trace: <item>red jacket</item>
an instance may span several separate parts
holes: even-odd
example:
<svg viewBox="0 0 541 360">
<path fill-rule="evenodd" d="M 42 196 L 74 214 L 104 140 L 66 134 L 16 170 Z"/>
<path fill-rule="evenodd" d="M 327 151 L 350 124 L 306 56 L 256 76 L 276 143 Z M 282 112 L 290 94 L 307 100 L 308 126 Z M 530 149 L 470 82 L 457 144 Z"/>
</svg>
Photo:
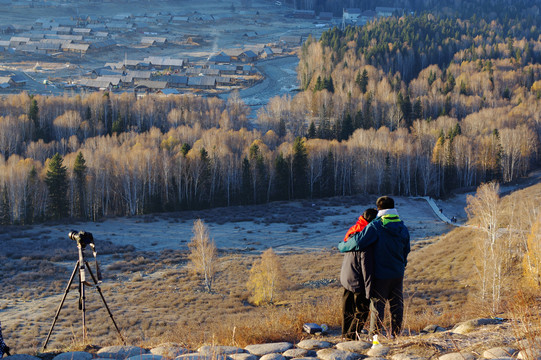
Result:
<svg viewBox="0 0 541 360">
<path fill-rule="evenodd" d="M 347 239 L 353 234 L 360 232 L 369 224 L 367 220 L 361 215 L 358 220 L 347 232 L 344 239 L 347 243 Z"/>
</svg>

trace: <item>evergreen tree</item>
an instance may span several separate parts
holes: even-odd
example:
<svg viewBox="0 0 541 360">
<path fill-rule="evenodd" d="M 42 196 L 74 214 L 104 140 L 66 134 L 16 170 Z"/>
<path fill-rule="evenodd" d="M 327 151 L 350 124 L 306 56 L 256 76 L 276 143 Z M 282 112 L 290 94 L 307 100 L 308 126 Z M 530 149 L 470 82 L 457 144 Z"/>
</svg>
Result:
<svg viewBox="0 0 541 360">
<path fill-rule="evenodd" d="M 67 169 L 63 164 L 63 159 L 57 152 L 50 161 L 48 166 L 48 170 L 46 175 L 45 182 L 48 188 L 48 196 L 49 200 L 48 205 L 48 210 L 49 214 L 52 218 L 59 219 L 67 216 L 68 214 L 67 187 L 68 189 L 67 174 Z"/>
<path fill-rule="evenodd" d="M 183 143 L 181 147 L 181 152 L 184 158 L 185 157 L 186 157 L 188 152 L 191 150 L 191 146 L 187 143 Z"/>
<path fill-rule="evenodd" d="M 26 185 L 26 190 L 25 209 L 24 220 L 25 224 L 31 224 L 34 220 L 34 208 L 33 193 L 32 189 L 36 189 L 37 183 L 38 181 L 36 168 L 33 166 L 28 175 L 28 179 Z"/>
<path fill-rule="evenodd" d="M 281 152 L 277 156 L 274 163 L 276 176 L 276 182 L 275 180 L 276 190 L 275 192 L 277 200 L 288 200 L 290 192 L 290 184 L 289 180 L 290 176 L 288 163 Z"/>
<path fill-rule="evenodd" d="M 327 197 L 335 195 L 334 188 L 335 184 L 334 179 L 334 155 L 331 149 L 329 149 L 328 155 L 324 158 L 323 163 L 321 189 L 321 196 Z"/>
<path fill-rule="evenodd" d="M 423 109 L 422 104 L 420 99 L 419 98 L 414 102 L 412 113 L 413 111 L 412 117 L 414 120 L 423 118 Z"/>
<path fill-rule="evenodd" d="M 361 76 L 360 77 L 358 83 L 358 85 L 362 93 L 365 94 L 367 90 L 368 80 L 368 73 L 366 69 L 364 69 Z"/>
<path fill-rule="evenodd" d="M 3 225 L 8 225 L 11 223 L 10 208 L 10 204 L 7 185 L 3 185 L 0 200 L 0 224 Z"/>
<path fill-rule="evenodd" d="M 293 184 L 293 198 L 304 198 L 307 194 L 308 185 L 307 181 L 308 157 L 307 150 L 304 143 L 304 139 L 300 137 L 296 137 L 293 146 L 292 174 Z"/>
<path fill-rule="evenodd" d="M 308 135 L 306 136 L 310 139 L 312 139 L 316 138 L 317 134 L 316 126 L 315 125 L 314 121 L 311 121 L 308 131 Z"/>
<path fill-rule="evenodd" d="M 86 214 L 85 215 L 86 174 L 87 167 L 86 162 L 83 156 L 82 152 L 79 152 L 75 160 L 74 165 L 73 172 L 75 180 L 74 204 L 75 216 L 78 218 L 84 218 Z"/>
<path fill-rule="evenodd" d="M 28 117 L 32 122 L 34 126 L 33 140 L 36 141 L 41 138 L 43 138 L 43 131 L 40 125 L 39 118 L 39 109 L 37 101 L 33 96 L 34 95 L 30 95 L 31 101 L 30 100 L 30 105 L 28 113 Z"/>
<path fill-rule="evenodd" d="M 252 187 L 252 176 L 250 167 L 250 163 L 247 157 L 244 157 L 242 164 L 242 194 L 241 201 L 243 204 L 247 204 L 252 203 L 253 199 L 253 192 L 251 191 Z"/>
<path fill-rule="evenodd" d="M 347 140 L 352 134 L 354 130 L 352 116 L 348 113 L 343 120 L 341 126 L 340 139 L 343 140 Z"/>
</svg>

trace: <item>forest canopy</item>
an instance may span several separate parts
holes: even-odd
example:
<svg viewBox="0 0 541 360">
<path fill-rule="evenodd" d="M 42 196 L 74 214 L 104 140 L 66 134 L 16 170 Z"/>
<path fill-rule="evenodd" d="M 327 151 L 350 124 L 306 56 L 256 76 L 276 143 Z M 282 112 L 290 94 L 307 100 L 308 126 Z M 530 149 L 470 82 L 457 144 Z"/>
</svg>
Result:
<svg viewBox="0 0 541 360">
<path fill-rule="evenodd" d="M 285 200 L 357 194 L 381 194 L 445 196 L 455 189 L 471 187 L 490 180 L 509 182 L 527 174 L 539 161 L 541 126 L 541 40 L 537 28 L 514 18 L 472 21 L 424 14 L 386 18 L 362 27 L 329 30 L 319 39 L 308 38 L 299 52 L 298 76 L 304 90 L 291 96 L 274 97 L 251 119 L 250 110 L 235 92 L 227 100 L 189 95 L 160 96 L 102 92 L 74 96 L 52 97 L 22 93 L 3 97 L 0 104 L 0 220 L 1 224 L 26 223 L 64 217 L 96 220 L 105 216 L 126 215 Z"/>
</svg>

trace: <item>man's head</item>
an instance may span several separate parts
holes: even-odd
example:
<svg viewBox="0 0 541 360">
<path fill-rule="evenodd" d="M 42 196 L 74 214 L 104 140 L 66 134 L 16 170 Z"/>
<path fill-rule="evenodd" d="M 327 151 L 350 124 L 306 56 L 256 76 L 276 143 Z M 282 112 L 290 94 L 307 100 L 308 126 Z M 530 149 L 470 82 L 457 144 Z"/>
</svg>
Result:
<svg viewBox="0 0 541 360">
<path fill-rule="evenodd" d="M 378 211 L 377 210 L 373 208 L 369 208 L 364 211 L 362 215 L 365 220 L 369 222 L 370 222 L 376 218 L 377 216 Z"/>
<path fill-rule="evenodd" d="M 381 196 L 383 197 L 379 197 L 376 202 L 377 209 L 380 210 L 393 209 L 394 207 L 394 201 L 391 197 L 385 196 Z"/>
</svg>

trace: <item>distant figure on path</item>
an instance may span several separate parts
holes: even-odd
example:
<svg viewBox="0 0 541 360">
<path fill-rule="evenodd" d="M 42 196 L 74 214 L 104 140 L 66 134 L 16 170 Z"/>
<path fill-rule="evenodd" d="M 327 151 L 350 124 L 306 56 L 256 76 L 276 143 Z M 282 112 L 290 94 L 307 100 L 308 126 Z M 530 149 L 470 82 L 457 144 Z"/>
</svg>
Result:
<svg viewBox="0 0 541 360">
<path fill-rule="evenodd" d="M 398 213 L 394 206 L 394 200 L 386 196 L 379 197 L 376 203 L 378 211 L 377 218 L 364 228 L 362 232 L 354 234 L 347 242 L 341 242 L 338 246 L 339 252 L 361 251 L 373 245 L 374 257 L 374 279 L 371 287 L 370 318 L 370 335 L 380 333 L 383 324 L 385 304 L 389 300 L 391 315 L 391 336 L 399 334 L 402 328 L 403 314 L 403 279 L 408 255 L 410 251 L 410 237 L 408 229 L 399 218 Z"/>
<path fill-rule="evenodd" d="M 368 317 L 370 309 L 370 288 L 373 275 L 373 256 L 372 249 L 370 248 L 361 251 L 351 251 L 344 254 L 340 277 L 341 284 L 344 288 L 342 303 L 342 336 L 347 339 L 356 340 L 357 336 L 361 332 Z M 362 231 L 377 215 L 377 210 L 372 208 L 365 210 L 358 220 L 348 231 L 345 236 L 344 243 L 353 235 Z"/>
</svg>

